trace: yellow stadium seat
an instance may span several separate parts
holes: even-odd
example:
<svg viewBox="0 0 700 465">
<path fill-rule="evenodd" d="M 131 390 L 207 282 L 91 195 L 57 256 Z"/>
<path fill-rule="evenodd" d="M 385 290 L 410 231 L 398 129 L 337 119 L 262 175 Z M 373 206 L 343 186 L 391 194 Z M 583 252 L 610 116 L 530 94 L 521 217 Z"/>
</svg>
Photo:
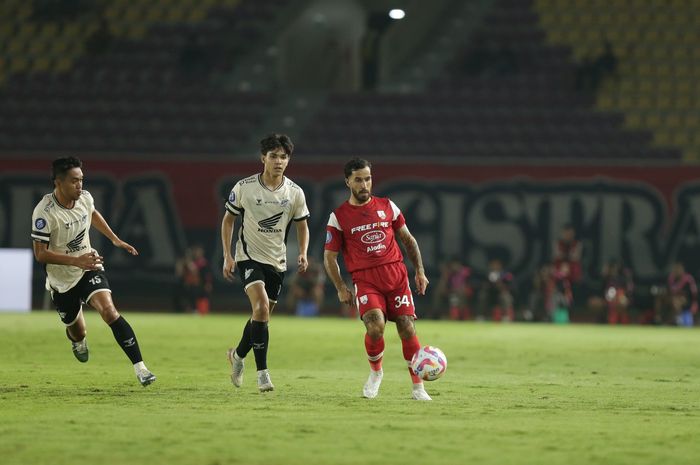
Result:
<svg viewBox="0 0 700 465">
<path fill-rule="evenodd" d="M 12 58 L 9 64 L 9 71 L 12 73 L 17 73 L 26 71 L 29 67 L 29 63 L 25 56 L 16 56 Z"/>
<path fill-rule="evenodd" d="M 45 72 L 49 70 L 50 68 L 51 62 L 48 58 L 44 57 L 40 57 L 36 59 L 35 59 L 32 64 L 32 71 L 39 72 Z"/>
</svg>

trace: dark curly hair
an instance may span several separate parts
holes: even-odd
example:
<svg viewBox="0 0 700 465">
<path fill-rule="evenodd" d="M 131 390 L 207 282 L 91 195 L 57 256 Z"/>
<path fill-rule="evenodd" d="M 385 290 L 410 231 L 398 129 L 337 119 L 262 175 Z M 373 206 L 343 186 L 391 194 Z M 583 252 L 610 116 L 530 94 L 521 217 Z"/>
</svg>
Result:
<svg viewBox="0 0 700 465">
<path fill-rule="evenodd" d="M 52 164 L 52 180 L 56 180 L 58 178 L 63 178 L 70 169 L 75 168 L 82 168 L 82 163 L 80 159 L 76 157 L 70 156 L 59 158 L 54 160 Z"/>
<path fill-rule="evenodd" d="M 283 149 L 287 155 L 291 157 L 294 149 L 294 145 L 288 135 L 283 134 L 279 134 L 273 133 L 268 135 L 260 141 L 260 146 L 261 154 L 264 155 L 279 148 Z"/>
<path fill-rule="evenodd" d="M 347 162 L 344 167 L 344 173 L 346 180 L 351 176 L 353 171 L 365 168 L 371 168 L 371 163 L 364 159 L 356 157 Z"/>
</svg>

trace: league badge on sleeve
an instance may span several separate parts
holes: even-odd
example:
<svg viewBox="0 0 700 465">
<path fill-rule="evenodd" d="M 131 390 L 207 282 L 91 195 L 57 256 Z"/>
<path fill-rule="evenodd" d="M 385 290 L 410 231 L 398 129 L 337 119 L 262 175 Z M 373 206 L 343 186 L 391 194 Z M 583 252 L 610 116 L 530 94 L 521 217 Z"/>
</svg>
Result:
<svg viewBox="0 0 700 465">
<path fill-rule="evenodd" d="M 228 199 L 229 203 L 234 204 L 236 198 L 235 194 L 236 193 L 232 190 L 229 195 Z"/>
<path fill-rule="evenodd" d="M 37 218 L 35 221 L 35 228 L 39 230 L 43 229 L 45 228 L 47 223 L 45 219 L 41 218 Z"/>
<path fill-rule="evenodd" d="M 330 231 L 326 231 L 326 238 L 325 243 L 328 244 L 332 241 L 332 233 L 331 235 Z"/>
</svg>

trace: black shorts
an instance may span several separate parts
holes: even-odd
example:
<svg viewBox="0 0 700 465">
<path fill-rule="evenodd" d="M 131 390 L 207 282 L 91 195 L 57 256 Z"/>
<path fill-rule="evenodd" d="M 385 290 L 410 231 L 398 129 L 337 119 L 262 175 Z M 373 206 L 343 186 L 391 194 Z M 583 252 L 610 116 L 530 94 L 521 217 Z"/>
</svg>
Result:
<svg viewBox="0 0 700 465">
<path fill-rule="evenodd" d="M 111 292 L 108 280 L 104 271 L 94 271 L 86 271 L 83 276 L 76 285 L 63 294 L 56 291 L 51 292 L 52 299 L 62 322 L 68 326 L 74 323 L 80 313 L 83 303 L 88 302 L 91 297 L 97 292 L 105 290 Z"/>
<path fill-rule="evenodd" d="M 266 294 L 271 302 L 277 302 L 282 286 L 284 278 L 284 273 L 276 270 L 273 266 L 255 261 L 251 260 L 245 260 L 237 263 L 239 273 L 245 289 L 255 282 L 263 282 L 265 287 Z"/>
</svg>

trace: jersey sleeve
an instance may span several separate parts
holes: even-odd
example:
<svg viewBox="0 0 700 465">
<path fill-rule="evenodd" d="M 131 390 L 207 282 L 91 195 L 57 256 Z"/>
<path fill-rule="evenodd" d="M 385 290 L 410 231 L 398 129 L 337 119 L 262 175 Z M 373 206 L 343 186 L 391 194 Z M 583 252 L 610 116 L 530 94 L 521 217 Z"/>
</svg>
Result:
<svg viewBox="0 0 700 465">
<path fill-rule="evenodd" d="M 241 204 L 241 182 L 239 182 L 231 189 L 229 196 L 225 205 L 225 209 L 230 213 L 234 215 L 238 215 L 242 213 L 244 209 Z"/>
<path fill-rule="evenodd" d="M 50 219 L 45 210 L 41 207 L 41 203 L 35 207 L 32 217 L 32 224 L 31 237 L 33 241 L 49 244 L 52 227 L 49 220 Z"/>
<path fill-rule="evenodd" d="M 406 223 L 404 216 L 399 208 L 394 202 L 390 200 L 390 203 L 392 211 L 392 227 L 396 232 L 403 227 Z"/>
<path fill-rule="evenodd" d="M 341 250 L 343 241 L 342 229 L 336 217 L 335 213 L 331 213 L 329 219 L 326 229 L 326 236 L 324 250 L 330 250 L 328 251 L 338 252 Z"/>
<path fill-rule="evenodd" d="M 83 194 L 82 194 L 87 202 L 89 212 L 90 216 L 95 210 L 94 198 L 93 197 L 88 191 L 83 191 Z"/>
<path fill-rule="evenodd" d="M 306 205 L 305 195 L 302 189 L 298 188 L 296 199 L 295 209 L 293 215 L 293 221 L 301 221 L 305 219 L 309 218 L 310 214 L 307 204 Z"/>
</svg>

